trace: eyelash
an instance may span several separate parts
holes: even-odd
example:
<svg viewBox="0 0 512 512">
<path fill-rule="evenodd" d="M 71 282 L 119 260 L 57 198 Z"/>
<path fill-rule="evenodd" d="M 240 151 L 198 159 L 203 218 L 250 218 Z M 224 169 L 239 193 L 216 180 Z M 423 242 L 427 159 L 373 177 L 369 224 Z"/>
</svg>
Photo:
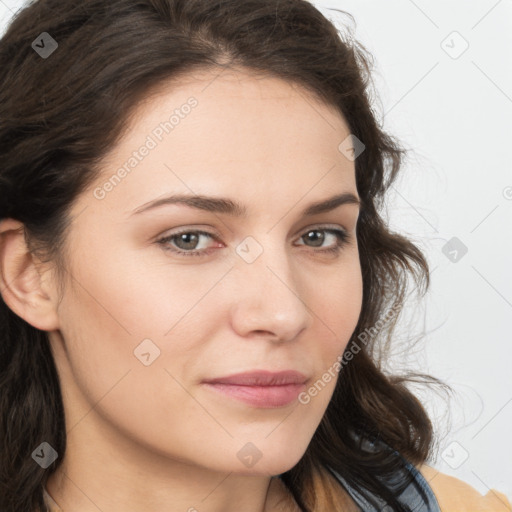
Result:
<svg viewBox="0 0 512 512">
<path fill-rule="evenodd" d="M 186 251 L 171 247 L 167 244 L 181 235 L 186 234 L 204 235 L 218 241 L 218 239 L 211 233 L 200 230 L 185 230 L 180 232 L 169 235 L 157 240 L 157 243 L 162 245 L 164 250 L 181 256 L 182 255 L 186 257 L 203 256 L 208 254 L 208 250 L 196 250 Z M 308 229 L 300 238 L 304 237 L 311 232 L 316 231 L 334 234 L 337 238 L 337 242 L 334 246 L 327 249 L 319 249 L 315 252 L 319 252 L 329 254 L 338 254 L 347 243 L 349 242 L 350 236 L 345 230 L 319 227 L 318 228 Z"/>
</svg>

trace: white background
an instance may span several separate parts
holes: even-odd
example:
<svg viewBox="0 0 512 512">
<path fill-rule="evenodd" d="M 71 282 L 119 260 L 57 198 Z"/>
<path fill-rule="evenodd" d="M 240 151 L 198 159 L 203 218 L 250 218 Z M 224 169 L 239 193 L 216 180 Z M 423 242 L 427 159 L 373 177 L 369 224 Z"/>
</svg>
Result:
<svg viewBox="0 0 512 512">
<path fill-rule="evenodd" d="M 510 332 L 512 313 L 512 179 L 510 151 L 512 142 L 512 0 L 459 1 L 419 0 L 356 1 L 314 0 L 314 4 L 340 27 L 350 27 L 354 35 L 375 57 L 374 80 L 378 97 L 373 106 L 385 128 L 411 150 L 400 179 L 391 190 L 386 215 L 394 229 L 411 237 L 425 252 L 433 270 L 430 290 L 421 303 L 411 299 L 409 310 L 411 320 L 400 336 L 426 335 L 421 342 L 405 354 L 396 350 L 390 364 L 392 368 L 424 371 L 444 380 L 453 387 L 455 394 L 447 403 L 447 397 L 421 388 L 416 390 L 433 418 L 437 434 L 437 447 L 430 465 L 466 481 L 483 494 L 494 487 L 512 499 L 512 339 Z M 12 0 L 0 0 L 0 30 L 24 2 Z M 468 248 L 464 255 L 459 251 L 454 262 L 444 255 L 443 248 L 454 236 Z M 355 25 L 346 17 L 330 9 L 332 6 L 354 15 Z"/>
</svg>

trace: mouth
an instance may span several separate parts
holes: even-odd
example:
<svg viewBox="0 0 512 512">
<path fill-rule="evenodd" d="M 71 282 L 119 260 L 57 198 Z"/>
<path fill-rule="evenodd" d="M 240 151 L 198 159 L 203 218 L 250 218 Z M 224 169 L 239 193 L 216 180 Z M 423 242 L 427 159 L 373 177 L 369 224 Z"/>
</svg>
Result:
<svg viewBox="0 0 512 512">
<path fill-rule="evenodd" d="M 283 407 L 293 402 L 306 387 L 307 376 L 294 370 L 290 370 L 278 372 L 271 372 L 264 370 L 257 370 L 204 381 L 202 383 L 206 388 L 228 397 L 258 408 L 272 408 Z"/>
</svg>

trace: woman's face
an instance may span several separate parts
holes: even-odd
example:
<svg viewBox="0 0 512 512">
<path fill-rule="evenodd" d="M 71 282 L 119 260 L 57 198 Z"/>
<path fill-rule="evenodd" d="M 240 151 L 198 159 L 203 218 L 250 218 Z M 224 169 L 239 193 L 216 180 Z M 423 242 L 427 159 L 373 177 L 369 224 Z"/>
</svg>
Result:
<svg viewBox="0 0 512 512">
<path fill-rule="evenodd" d="M 356 326 L 361 309 L 362 281 L 356 234 L 359 206 L 349 201 L 305 215 L 304 211 L 339 194 L 357 194 L 354 162 L 345 151 L 349 128 L 338 113 L 300 89 L 278 79 L 260 77 L 242 71 L 194 73 L 143 103 L 127 134 L 105 159 L 101 177 L 74 204 L 68 242 L 67 286 L 58 310 L 60 326 L 49 334 L 63 387 L 69 446 L 82 451 L 82 457 L 108 460 L 122 446 L 123 458 L 149 456 L 170 462 L 247 475 L 276 475 L 293 467 L 303 455 L 330 401 L 338 375 L 331 372 Z M 206 385 L 203 381 L 256 370 L 301 372 L 308 381 L 284 404 L 277 389 L 246 392 L 254 398 L 241 400 L 244 388 L 231 386 L 234 396 Z M 210 197 L 187 205 L 163 200 L 175 195 Z M 98 453 L 99 438 L 109 439 L 109 453 Z M 244 209 L 245 216 L 233 207 L 234 202 Z M 346 242 L 335 233 L 346 232 Z"/>
</svg>

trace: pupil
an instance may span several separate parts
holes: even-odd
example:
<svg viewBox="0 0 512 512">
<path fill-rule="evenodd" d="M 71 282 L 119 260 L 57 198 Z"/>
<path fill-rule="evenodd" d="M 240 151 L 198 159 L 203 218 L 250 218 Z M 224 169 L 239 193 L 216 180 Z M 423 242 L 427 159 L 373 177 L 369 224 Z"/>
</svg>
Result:
<svg viewBox="0 0 512 512">
<path fill-rule="evenodd" d="M 323 239 L 323 235 L 318 236 L 314 235 L 320 233 L 319 231 L 315 230 L 313 231 L 311 231 L 306 235 L 310 241 L 316 242 L 320 242 L 316 245 L 320 246 L 322 245 Z M 311 234 L 314 234 L 312 237 Z M 316 237 L 316 241 L 315 239 Z"/>
<path fill-rule="evenodd" d="M 180 235 L 180 241 L 185 242 L 185 245 L 190 244 L 191 242 L 187 242 L 187 238 L 190 238 L 194 239 L 194 236 L 197 239 L 197 235 L 196 235 L 192 233 L 185 233 Z M 184 248 L 195 248 L 193 247 L 188 247 L 188 246 Z M 195 241 L 197 244 L 197 240 L 196 240 Z M 194 245 L 193 242 L 192 243 L 192 245 Z"/>
</svg>

